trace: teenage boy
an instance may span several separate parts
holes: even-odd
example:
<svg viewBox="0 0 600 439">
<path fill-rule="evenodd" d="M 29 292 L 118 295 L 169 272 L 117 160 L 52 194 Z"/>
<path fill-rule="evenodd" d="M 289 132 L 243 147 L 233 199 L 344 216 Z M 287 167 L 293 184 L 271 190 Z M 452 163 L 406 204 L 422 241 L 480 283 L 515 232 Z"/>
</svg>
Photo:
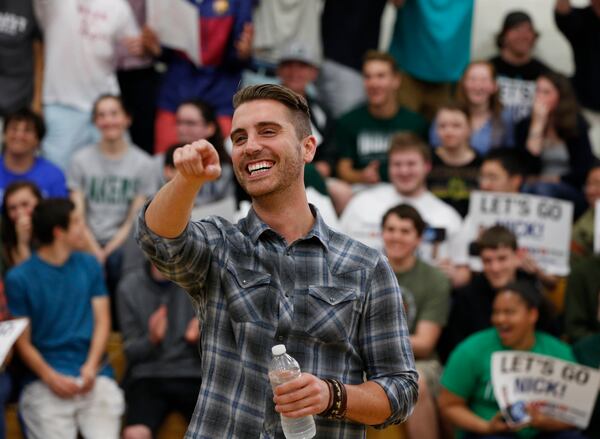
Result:
<svg viewBox="0 0 600 439">
<path fill-rule="evenodd" d="M 429 191 L 426 184 L 427 176 L 431 170 L 431 150 L 417 135 L 410 133 L 398 133 L 392 139 L 388 154 L 389 172 L 391 183 L 384 183 L 362 191 L 354 196 L 346 208 L 341 218 L 340 225 L 342 231 L 352 237 L 376 249 L 382 249 L 381 226 L 380 221 L 386 211 L 392 207 L 401 203 L 405 203 L 415 207 L 428 226 L 418 255 L 427 261 L 438 264 L 449 260 L 448 244 L 459 231 L 461 226 L 461 218 L 453 208 L 438 198 Z"/>
<path fill-rule="evenodd" d="M 30 259 L 9 271 L 6 278 L 6 290 L 11 313 L 16 317 L 28 317 L 31 323 L 17 341 L 16 346 L 21 357 L 31 372 L 20 398 L 19 404 L 29 438 L 57 439 L 76 437 L 78 429 L 84 438 L 119 438 L 120 418 L 124 408 L 122 392 L 111 376 L 111 369 L 106 364 L 104 356 L 110 329 L 109 302 L 101 268 L 93 256 L 73 251 L 81 247 L 85 234 L 85 224 L 81 214 L 69 199 L 47 199 L 40 202 L 32 214 L 33 236 L 39 247 Z"/>
<path fill-rule="evenodd" d="M 398 104 L 397 95 L 401 82 L 400 72 L 394 59 L 390 54 L 374 51 L 368 51 L 363 64 L 363 80 L 367 99 L 366 103 L 343 115 L 336 125 L 336 146 L 340 155 L 337 167 L 338 177 L 349 183 L 368 185 L 388 180 L 387 169 L 387 161 L 390 139 L 395 132 L 410 131 L 425 138 L 428 128 L 426 120 L 418 114 Z"/>
<path fill-rule="evenodd" d="M 466 286 L 456 291 L 447 325 L 442 335 L 438 351 L 444 359 L 463 339 L 476 332 L 490 327 L 491 323 L 492 304 L 497 290 L 517 280 L 535 283 L 537 279 L 532 275 L 520 270 L 521 258 L 518 251 L 517 238 L 510 230 L 503 226 L 495 225 L 483 231 L 477 242 L 484 272 L 475 274 Z"/>
<path fill-rule="evenodd" d="M 419 397 L 413 413 L 407 423 L 410 438 L 439 438 L 436 409 L 433 399 L 437 394 L 441 372 L 441 366 L 435 353 L 435 347 L 448 316 L 450 291 L 451 285 L 444 273 L 420 259 L 416 254 L 426 225 L 421 216 L 415 208 L 406 204 L 400 204 L 387 211 L 382 220 L 382 235 L 384 243 L 385 253 L 402 289 L 407 316 L 410 339 L 416 361 L 416 367 L 419 374 Z"/>
</svg>

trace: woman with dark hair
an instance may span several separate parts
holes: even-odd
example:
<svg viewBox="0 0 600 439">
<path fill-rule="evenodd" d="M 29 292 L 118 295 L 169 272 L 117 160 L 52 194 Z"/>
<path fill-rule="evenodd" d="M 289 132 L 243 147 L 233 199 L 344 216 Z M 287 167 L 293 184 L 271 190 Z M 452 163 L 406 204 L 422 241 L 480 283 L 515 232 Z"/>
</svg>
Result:
<svg viewBox="0 0 600 439">
<path fill-rule="evenodd" d="M 492 148 L 507 146 L 513 146 L 513 125 L 510 112 L 504 111 L 500 102 L 499 91 L 496 79 L 496 72 L 493 64 L 487 61 L 473 61 L 466 67 L 460 80 L 457 85 L 456 96 L 456 101 L 467 109 L 471 131 L 469 142 L 471 147 L 483 156 Z M 437 132 L 436 123 L 431 125 L 430 136 L 430 144 L 435 147 L 440 145 L 441 141 Z"/>
<path fill-rule="evenodd" d="M 531 418 L 529 425 L 519 430 L 514 429 L 505 422 L 494 395 L 491 378 L 491 357 L 494 352 L 509 350 L 520 350 L 550 356 L 567 361 L 576 362 L 569 345 L 543 332 L 536 330 L 536 325 L 544 311 L 543 296 L 530 283 L 516 282 L 499 289 L 494 300 L 491 320 L 493 327 L 476 333 L 469 337 L 456 347 L 450 356 L 442 377 L 442 388 L 438 401 L 442 415 L 453 425 L 464 432 L 464 439 L 530 438 L 547 439 L 584 439 L 582 435 L 573 426 L 545 416 L 533 405 L 527 406 L 526 410 Z"/>
<path fill-rule="evenodd" d="M 517 125 L 515 131 L 515 144 L 525 152 L 528 160 L 530 179 L 523 188 L 525 192 L 570 200 L 575 203 L 576 212 L 582 212 L 585 206 L 582 188 L 593 159 L 590 141 L 587 132 L 588 126 L 580 111 L 575 95 L 568 79 L 559 73 L 547 72 L 539 77 L 536 83 L 536 90 L 532 114 Z"/>
<path fill-rule="evenodd" d="M 11 184 L 5 188 L 1 213 L 1 219 L 0 232 L 2 244 L 2 272 L 6 272 L 10 268 L 21 263 L 28 259 L 31 255 L 32 224 L 31 219 L 34 208 L 42 198 L 41 192 L 34 182 L 27 181 L 19 181 Z"/>
</svg>

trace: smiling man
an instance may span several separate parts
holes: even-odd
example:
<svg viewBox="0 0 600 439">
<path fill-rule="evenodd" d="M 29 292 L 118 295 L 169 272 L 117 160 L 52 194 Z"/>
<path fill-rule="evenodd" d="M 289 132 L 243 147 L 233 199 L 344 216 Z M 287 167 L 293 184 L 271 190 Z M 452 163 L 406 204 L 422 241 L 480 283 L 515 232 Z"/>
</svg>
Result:
<svg viewBox="0 0 600 439">
<path fill-rule="evenodd" d="M 420 135 L 423 139 L 427 134 L 427 123 L 423 117 L 404 107 L 400 107 L 397 101 L 397 94 L 401 83 L 401 79 L 396 62 L 389 54 L 375 51 L 368 51 L 363 64 L 363 82 L 367 98 L 367 102 L 342 116 L 336 126 L 336 144 L 340 157 L 337 166 L 337 172 L 339 177 L 349 183 L 373 184 L 382 181 L 388 181 L 387 155 L 392 135 L 397 132 L 408 131 Z"/>
<path fill-rule="evenodd" d="M 391 183 L 383 183 L 362 191 L 354 196 L 342 214 L 340 225 L 343 232 L 365 244 L 377 249 L 383 249 L 383 241 L 381 235 L 381 219 L 388 209 L 401 203 L 405 203 L 415 207 L 427 225 L 419 250 L 419 256 L 429 263 L 436 264 L 449 258 L 449 243 L 459 231 L 461 226 L 461 218 L 454 209 L 431 193 L 426 186 L 427 176 L 431 169 L 431 154 L 429 146 L 413 133 L 398 133 L 391 138 L 388 154 L 388 171 Z"/>
<path fill-rule="evenodd" d="M 404 420 L 411 411 L 417 396 L 417 380 L 400 291 L 393 273 L 381 254 L 327 227 L 317 210 L 307 202 L 303 179 L 304 165 L 313 159 L 316 143 L 310 131 L 308 108 L 302 97 L 279 85 L 257 85 L 240 90 L 234 98 L 235 111 L 232 122 L 233 166 L 238 181 L 252 198 L 252 210 L 236 225 L 214 216 L 198 222 L 188 222 L 195 196 L 204 183 L 219 178 L 220 164 L 215 149 L 205 140 L 177 149 L 173 157 L 178 174 L 160 190 L 140 216 L 138 238 L 143 249 L 161 271 L 188 291 L 196 305 L 202 323 L 202 388 L 186 438 L 224 437 L 249 438 L 283 438 L 278 413 L 291 417 L 315 415 L 319 438 L 363 438 L 366 424 L 384 426 Z M 267 377 L 271 346 L 282 342 L 304 370 L 300 377 L 277 387 L 273 396 Z M 335 380 L 342 392 L 333 394 L 325 379 Z"/>
</svg>

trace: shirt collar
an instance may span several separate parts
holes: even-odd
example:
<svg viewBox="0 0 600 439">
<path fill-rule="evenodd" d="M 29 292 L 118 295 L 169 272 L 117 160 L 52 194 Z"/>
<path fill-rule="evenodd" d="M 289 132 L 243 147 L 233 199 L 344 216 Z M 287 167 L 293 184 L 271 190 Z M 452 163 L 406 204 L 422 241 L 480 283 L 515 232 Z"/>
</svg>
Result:
<svg viewBox="0 0 600 439">
<path fill-rule="evenodd" d="M 315 221 L 311 229 L 301 240 L 307 240 L 315 238 L 321 243 L 326 250 L 328 250 L 330 231 L 330 229 L 324 221 L 317 208 L 313 204 L 308 204 L 315 219 Z M 279 236 L 272 228 L 261 220 L 252 207 L 251 207 L 245 219 L 247 232 L 254 245 L 265 232 L 273 233 Z"/>
</svg>

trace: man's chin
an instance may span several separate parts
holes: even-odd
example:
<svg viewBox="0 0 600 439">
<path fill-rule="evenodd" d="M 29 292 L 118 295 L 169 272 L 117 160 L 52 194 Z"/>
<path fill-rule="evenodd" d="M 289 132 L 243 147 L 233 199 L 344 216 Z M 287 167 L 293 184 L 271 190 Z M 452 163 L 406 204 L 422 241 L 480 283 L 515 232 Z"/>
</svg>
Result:
<svg viewBox="0 0 600 439">
<path fill-rule="evenodd" d="M 491 284 L 492 288 L 497 290 L 498 289 L 505 287 L 509 282 L 509 281 L 495 280 L 497 281 L 490 281 L 490 286 Z"/>
<path fill-rule="evenodd" d="M 247 194 L 253 199 L 257 199 L 268 195 L 273 192 L 273 188 L 269 187 L 262 186 L 250 184 L 246 184 L 241 186 Z"/>
</svg>

